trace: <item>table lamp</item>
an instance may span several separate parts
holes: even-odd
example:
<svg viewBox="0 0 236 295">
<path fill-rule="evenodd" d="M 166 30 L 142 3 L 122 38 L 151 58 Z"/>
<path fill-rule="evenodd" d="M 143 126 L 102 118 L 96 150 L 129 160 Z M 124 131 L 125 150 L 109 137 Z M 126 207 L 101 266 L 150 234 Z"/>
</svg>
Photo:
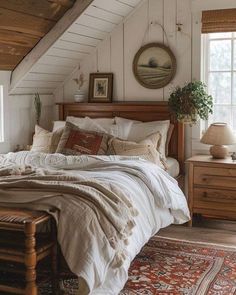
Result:
<svg viewBox="0 0 236 295">
<path fill-rule="evenodd" d="M 223 159 L 227 157 L 228 153 L 228 147 L 225 145 L 231 145 L 236 143 L 236 138 L 231 128 L 225 123 L 214 123 L 209 126 L 209 127 L 201 139 L 200 142 L 206 144 L 212 145 L 210 149 L 210 154 L 211 154 L 213 158 L 219 159 Z"/>
</svg>

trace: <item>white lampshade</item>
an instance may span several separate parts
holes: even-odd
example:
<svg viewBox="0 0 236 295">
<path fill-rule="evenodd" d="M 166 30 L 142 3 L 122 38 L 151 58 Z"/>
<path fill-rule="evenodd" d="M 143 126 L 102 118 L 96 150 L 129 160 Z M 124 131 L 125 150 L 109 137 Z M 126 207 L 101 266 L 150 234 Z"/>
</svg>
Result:
<svg viewBox="0 0 236 295">
<path fill-rule="evenodd" d="M 212 145 L 231 145 L 236 143 L 236 138 L 231 128 L 225 123 L 212 123 L 205 133 L 201 139 L 201 143 Z"/>
</svg>

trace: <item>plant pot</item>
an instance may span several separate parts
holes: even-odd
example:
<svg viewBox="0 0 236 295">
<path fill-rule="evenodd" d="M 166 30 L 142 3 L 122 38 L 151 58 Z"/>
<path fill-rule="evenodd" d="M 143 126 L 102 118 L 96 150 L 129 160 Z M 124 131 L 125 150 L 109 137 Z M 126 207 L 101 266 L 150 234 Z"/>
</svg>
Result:
<svg viewBox="0 0 236 295">
<path fill-rule="evenodd" d="M 185 124 L 189 124 L 191 125 L 196 123 L 199 119 L 199 118 L 198 114 L 194 114 L 196 113 L 189 115 L 184 115 L 180 121 L 181 121 L 181 123 Z"/>
<path fill-rule="evenodd" d="M 85 92 L 83 90 L 79 90 L 74 94 L 74 98 L 75 102 L 83 102 L 85 99 Z"/>
</svg>

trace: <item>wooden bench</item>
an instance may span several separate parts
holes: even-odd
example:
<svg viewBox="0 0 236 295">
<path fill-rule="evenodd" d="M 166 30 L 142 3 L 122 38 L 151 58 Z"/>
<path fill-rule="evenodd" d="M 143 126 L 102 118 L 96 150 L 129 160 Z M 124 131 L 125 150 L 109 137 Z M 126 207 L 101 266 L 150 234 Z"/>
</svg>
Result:
<svg viewBox="0 0 236 295">
<path fill-rule="evenodd" d="M 55 226 L 53 218 L 45 212 L 37 211 L 32 211 L 21 209 L 13 209 L 0 207 L 0 295 L 1 291 L 10 293 L 30 295 L 38 295 L 37 280 L 37 267 L 38 263 L 51 256 L 51 271 L 54 295 L 57 290 L 57 246 Z M 46 226 L 49 230 L 44 233 L 38 233 L 38 227 Z M 23 278 L 16 283 L 16 277 L 19 277 Z"/>
</svg>

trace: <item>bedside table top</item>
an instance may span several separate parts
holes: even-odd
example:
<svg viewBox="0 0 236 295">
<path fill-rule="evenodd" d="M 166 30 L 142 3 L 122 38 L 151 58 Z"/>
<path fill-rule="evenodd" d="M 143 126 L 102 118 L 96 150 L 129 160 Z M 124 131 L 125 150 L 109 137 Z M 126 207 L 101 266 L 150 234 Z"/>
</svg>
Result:
<svg viewBox="0 0 236 295">
<path fill-rule="evenodd" d="M 208 155 L 196 155 L 186 160 L 186 163 L 191 162 L 197 162 L 213 164 L 219 164 L 232 165 L 236 167 L 236 161 L 233 161 L 230 156 L 225 159 L 213 159 L 212 156 Z"/>
</svg>

